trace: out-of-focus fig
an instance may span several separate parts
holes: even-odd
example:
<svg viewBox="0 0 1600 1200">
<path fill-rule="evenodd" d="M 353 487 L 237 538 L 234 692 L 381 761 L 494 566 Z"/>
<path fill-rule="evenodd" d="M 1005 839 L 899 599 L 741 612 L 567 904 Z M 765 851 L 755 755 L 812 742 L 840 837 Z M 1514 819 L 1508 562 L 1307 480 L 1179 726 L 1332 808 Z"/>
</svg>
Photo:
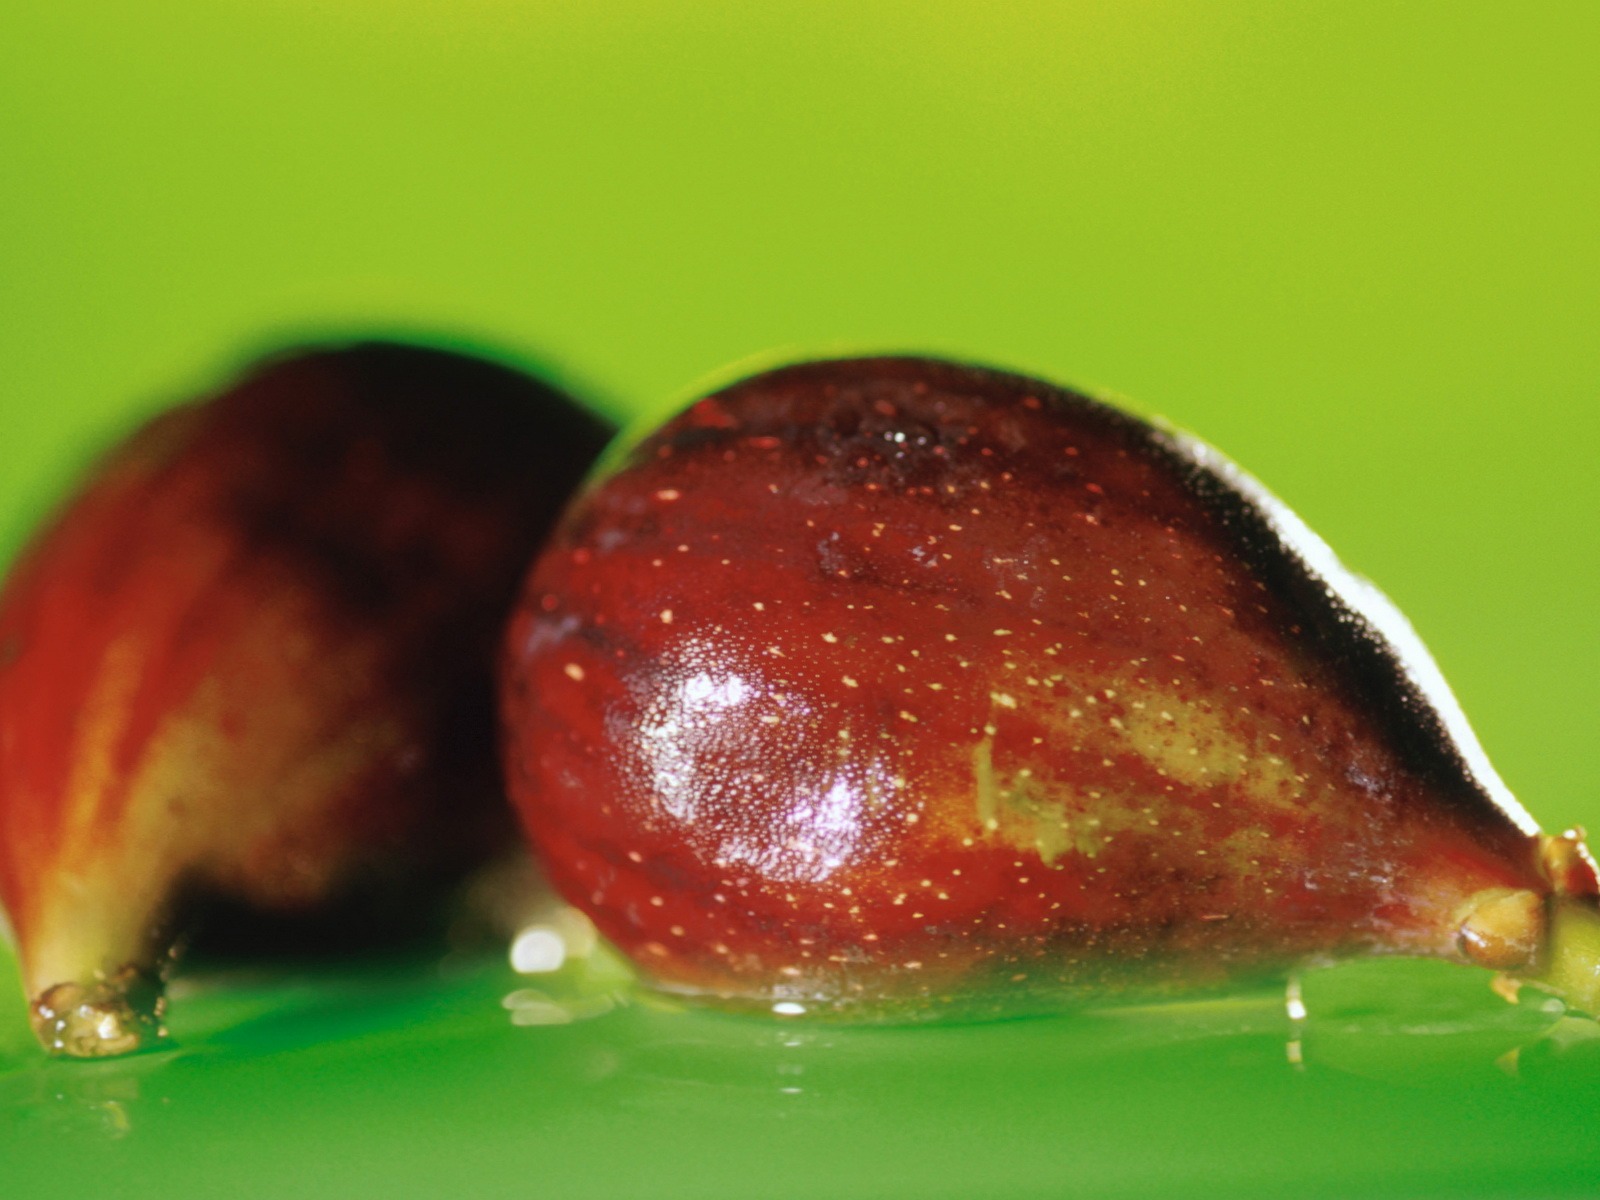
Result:
<svg viewBox="0 0 1600 1200">
<path fill-rule="evenodd" d="M 362 896 L 381 907 L 402 907 L 504 844 L 504 805 L 494 753 L 493 650 L 521 573 L 563 502 L 607 440 L 608 427 L 552 388 L 506 368 L 451 353 L 392 344 L 366 344 L 290 355 L 268 363 L 218 397 L 165 412 L 116 449 L 15 564 L 0 596 L 0 896 L 14 932 L 37 1035 L 48 1050 L 77 1057 L 122 1053 L 161 1037 L 162 973 L 192 897 L 213 896 L 247 910 L 298 913 Z"/>
</svg>

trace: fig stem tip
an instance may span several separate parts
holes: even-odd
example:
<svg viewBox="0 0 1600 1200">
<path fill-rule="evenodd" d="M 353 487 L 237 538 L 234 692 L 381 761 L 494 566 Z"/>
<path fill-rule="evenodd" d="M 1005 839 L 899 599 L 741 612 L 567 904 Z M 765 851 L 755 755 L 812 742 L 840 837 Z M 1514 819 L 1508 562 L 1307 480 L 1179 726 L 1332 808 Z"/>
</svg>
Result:
<svg viewBox="0 0 1600 1200">
<path fill-rule="evenodd" d="M 1600 1016 L 1600 907 L 1592 896 L 1563 896 L 1557 898 L 1553 906 L 1548 946 L 1539 973 L 1529 978 L 1528 982 L 1556 994 L 1571 1008 L 1592 1016 Z"/>
</svg>

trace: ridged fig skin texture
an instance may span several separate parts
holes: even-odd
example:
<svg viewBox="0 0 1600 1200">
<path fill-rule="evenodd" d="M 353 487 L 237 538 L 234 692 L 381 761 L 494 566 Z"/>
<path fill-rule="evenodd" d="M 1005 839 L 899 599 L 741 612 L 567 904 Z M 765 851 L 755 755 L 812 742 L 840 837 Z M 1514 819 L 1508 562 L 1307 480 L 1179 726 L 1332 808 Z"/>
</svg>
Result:
<svg viewBox="0 0 1600 1200">
<path fill-rule="evenodd" d="M 239 913 L 310 914 L 357 902 L 399 914 L 516 836 L 504 801 L 495 746 L 493 659 L 521 574 L 566 500 L 609 437 L 607 425 L 549 386 L 501 366 L 441 350 L 377 342 L 301 352 L 269 361 L 220 396 L 163 413 L 117 448 L 15 563 L 0 595 L 0 898 L 15 936 L 36 1031 L 47 1050 L 77 1057 L 121 1053 L 161 1040 L 162 974 L 194 898 L 217 897 Z"/>
<path fill-rule="evenodd" d="M 1590 928 L 1596 876 L 1579 834 L 1545 838 L 1497 780 L 1402 618 L 1354 580 L 1268 496 L 1205 447 L 1079 395 L 1015 375 L 915 358 L 807 363 L 756 376 L 697 403 L 643 440 L 575 501 L 528 579 L 506 643 L 502 691 L 509 790 L 555 884 L 661 988 L 737 1006 L 892 1020 L 1027 1013 L 1088 996 L 1201 987 L 1352 955 L 1405 953 L 1466 961 L 1532 977 L 1549 969 L 1552 908 Z"/>
</svg>

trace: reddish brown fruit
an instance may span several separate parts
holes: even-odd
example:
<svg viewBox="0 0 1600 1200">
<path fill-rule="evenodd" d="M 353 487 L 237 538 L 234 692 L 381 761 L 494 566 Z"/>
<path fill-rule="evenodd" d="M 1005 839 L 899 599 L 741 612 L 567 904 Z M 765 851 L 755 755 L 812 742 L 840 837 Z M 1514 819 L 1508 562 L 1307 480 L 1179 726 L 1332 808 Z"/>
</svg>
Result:
<svg viewBox="0 0 1600 1200">
<path fill-rule="evenodd" d="M 1343 955 L 1431 955 L 1548 977 L 1593 1007 L 1592 953 L 1595 871 L 1577 836 L 1544 839 L 1489 769 L 1435 670 L 1400 617 L 1261 490 L 1202 445 L 1037 381 L 923 360 L 883 359 L 801 365 L 749 379 L 694 406 L 645 440 L 572 507 L 530 578 L 509 633 L 503 689 L 511 793 L 558 886 L 661 987 L 742 1004 L 884 1016 L 1027 1011 L 1091 989 L 1197 986 Z"/>
<path fill-rule="evenodd" d="M 122 445 L 16 564 L 0 598 L 0 897 L 14 930 L 37 1033 L 49 1050 L 74 1055 L 121 1053 L 160 1036 L 160 975 L 187 895 L 211 894 L 258 909 L 292 913 L 375 888 L 397 901 L 457 873 L 501 841 L 503 807 L 494 752 L 492 650 L 526 561 L 608 435 L 604 425 L 546 386 L 499 367 L 437 351 L 379 343 L 275 361 L 220 397 L 163 414 Z"/>
</svg>

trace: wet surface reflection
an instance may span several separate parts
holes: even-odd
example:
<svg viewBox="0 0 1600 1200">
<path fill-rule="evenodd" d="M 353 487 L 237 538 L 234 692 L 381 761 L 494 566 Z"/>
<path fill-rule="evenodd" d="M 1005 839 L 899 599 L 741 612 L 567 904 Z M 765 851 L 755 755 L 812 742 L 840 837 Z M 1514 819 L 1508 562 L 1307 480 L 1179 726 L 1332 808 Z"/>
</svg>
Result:
<svg viewBox="0 0 1600 1200">
<path fill-rule="evenodd" d="M 1302 1194 L 1587 1195 L 1600 1180 L 1592 1114 L 1600 1097 L 1600 1043 L 1592 1023 L 1547 1010 L 1541 997 L 1510 1006 L 1488 992 L 1481 974 L 1432 964 L 1374 963 L 1305 975 L 1297 998 L 1275 985 L 1214 997 L 970 1026 L 872 1028 L 710 1013 L 634 990 L 601 956 L 564 954 L 560 969 L 518 975 L 502 957 L 442 976 L 434 964 L 394 963 L 308 977 L 194 981 L 173 1050 L 104 1063 L 48 1062 L 26 1043 L 26 1029 L 0 1029 L 0 1179 L 55 1187 L 7 1194 L 59 1194 L 116 1175 L 134 1197 L 230 1186 L 233 1195 L 284 1194 L 311 1163 L 310 1195 L 352 1186 L 419 1194 L 462 1184 L 507 1191 L 535 1177 L 556 1195 L 1055 1195 L 1069 1176 L 1078 1195 L 1132 1195 L 1181 1184 L 1190 1194 L 1225 1195 L 1292 1185 Z"/>
</svg>

